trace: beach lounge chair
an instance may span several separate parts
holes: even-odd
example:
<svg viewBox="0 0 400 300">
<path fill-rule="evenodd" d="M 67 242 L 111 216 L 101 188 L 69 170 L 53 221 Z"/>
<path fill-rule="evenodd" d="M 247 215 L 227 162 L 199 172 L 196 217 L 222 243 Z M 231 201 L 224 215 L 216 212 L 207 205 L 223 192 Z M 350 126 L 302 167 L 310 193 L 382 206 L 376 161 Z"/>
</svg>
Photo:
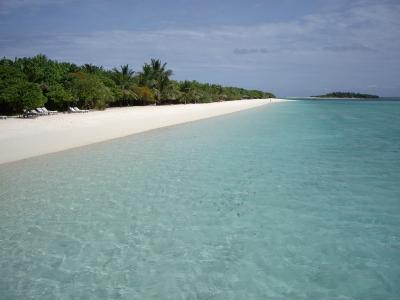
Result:
<svg viewBox="0 0 400 300">
<path fill-rule="evenodd" d="M 74 108 L 70 107 L 68 109 L 69 114 L 70 113 L 79 113 L 79 111 L 76 111 Z"/>
<path fill-rule="evenodd" d="M 77 107 L 72 107 L 76 110 L 75 111 L 82 113 L 87 113 L 90 111 L 88 110 L 82 110 Z"/>
<path fill-rule="evenodd" d="M 43 111 L 50 115 L 54 114 L 58 114 L 58 111 L 54 111 L 48 110 L 44 107 L 41 108 L 42 110 Z"/>
<path fill-rule="evenodd" d="M 35 118 L 39 116 L 39 114 L 34 110 L 23 110 L 23 112 L 22 117 L 25 118 Z"/>
<path fill-rule="evenodd" d="M 39 116 L 42 114 L 40 113 L 34 109 L 33 109 L 29 111 L 29 114 Z"/>
<path fill-rule="evenodd" d="M 38 115 L 48 115 L 48 113 L 43 110 L 41 109 L 43 108 L 36 108 L 35 111 L 36 111 L 40 114 Z"/>
</svg>

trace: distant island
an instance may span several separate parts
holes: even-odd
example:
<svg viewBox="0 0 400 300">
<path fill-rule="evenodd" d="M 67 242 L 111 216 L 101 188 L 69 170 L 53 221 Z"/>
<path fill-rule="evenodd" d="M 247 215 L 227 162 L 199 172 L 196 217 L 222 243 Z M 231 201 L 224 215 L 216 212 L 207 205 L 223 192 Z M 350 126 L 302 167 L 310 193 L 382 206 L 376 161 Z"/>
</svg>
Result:
<svg viewBox="0 0 400 300">
<path fill-rule="evenodd" d="M 333 93 L 328 93 L 324 95 L 312 96 L 310 97 L 317 98 L 355 98 L 364 99 L 379 98 L 379 96 L 375 95 L 366 94 L 349 92 L 331 92 Z"/>
</svg>

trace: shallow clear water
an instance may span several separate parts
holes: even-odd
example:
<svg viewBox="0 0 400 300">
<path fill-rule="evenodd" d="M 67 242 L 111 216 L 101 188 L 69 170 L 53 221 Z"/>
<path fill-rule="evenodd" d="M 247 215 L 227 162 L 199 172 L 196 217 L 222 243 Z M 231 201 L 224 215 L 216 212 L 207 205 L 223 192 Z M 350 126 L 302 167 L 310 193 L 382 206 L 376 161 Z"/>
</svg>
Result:
<svg viewBox="0 0 400 300">
<path fill-rule="evenodd" d="M 64 152 L 0 166 L 0 299 L 364 299 L 400 299 L 400 102 L 377 102 L 299 101 L 273 105 L 216 118 L 164 129 Z"/>
</svg>

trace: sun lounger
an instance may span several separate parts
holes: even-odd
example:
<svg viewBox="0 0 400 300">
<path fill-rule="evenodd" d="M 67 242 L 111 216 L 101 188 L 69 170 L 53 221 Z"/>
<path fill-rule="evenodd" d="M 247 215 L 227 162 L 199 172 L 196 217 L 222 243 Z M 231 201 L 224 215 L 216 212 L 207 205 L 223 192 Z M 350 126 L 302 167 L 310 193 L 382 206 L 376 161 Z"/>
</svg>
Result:
<svg viewBox="0 0 400 300">
<path fill-rule="evenodd" d="M 29 114 L 39 116 L 41 115 L 39 112 L 34 109 L 33 109 L 29 111 Z"/>
<path fill-rule="evenodd" d="M 37 108 L 35 109 L 39 114 L 40 115 L 48 115 L 47 111 L 46 113 L 42 108 Z"/>
<path fill-rule="evenodd" d="M 41 108 L 42 110 L 43 111 L 50 115 L 54 114 L 58 114 L 58 111 L 55 111 L 47 110 L 46 107 L 43 107 Z"/>
<path fill-rule="evenodd" d="M 87 113 L 90 111 L 88 110 L 82 110 L 77 107 L 72 107 L 76 110 L 75 111 L 83 113 Z"/>
<path fill-rule="evenodd" d="M 37 112 L 34 110 L 28 111 L 30 110 L 24 110 L 22 116 L 24 118 L 35 118 L 39 116 L 38 112 Z"/>
<path fill-rule="evenodd" d="M 76 111 L 74 108 L 70 107 L 68 109 L 69 114 L 70 113 L 79 113 L 79 111 Z"/>
<path fill-rule="evenodd" d="M 82 110 L 77 107 L 69 107 L 68 111 L 71 113 L 87 113 L 90 111 L 88 110 Z"/>
</svg>

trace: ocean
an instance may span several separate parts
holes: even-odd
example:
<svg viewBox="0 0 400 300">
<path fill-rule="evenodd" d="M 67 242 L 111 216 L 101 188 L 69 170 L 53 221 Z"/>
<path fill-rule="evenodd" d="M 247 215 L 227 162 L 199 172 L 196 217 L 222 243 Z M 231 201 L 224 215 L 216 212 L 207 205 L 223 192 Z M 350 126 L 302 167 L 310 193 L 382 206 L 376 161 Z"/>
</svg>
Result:
<svg viewBox="0 0 400 300">
<path fill-rule="evenodd" d="M 322 101 L 310 100 L 274 104 L 229 115 L 156 130 L 106 142 L 8 164 L 0 165 L 0 299 L 319 299 L 377 299 L 400 300 L 400 101 Z"/>
</svg>

